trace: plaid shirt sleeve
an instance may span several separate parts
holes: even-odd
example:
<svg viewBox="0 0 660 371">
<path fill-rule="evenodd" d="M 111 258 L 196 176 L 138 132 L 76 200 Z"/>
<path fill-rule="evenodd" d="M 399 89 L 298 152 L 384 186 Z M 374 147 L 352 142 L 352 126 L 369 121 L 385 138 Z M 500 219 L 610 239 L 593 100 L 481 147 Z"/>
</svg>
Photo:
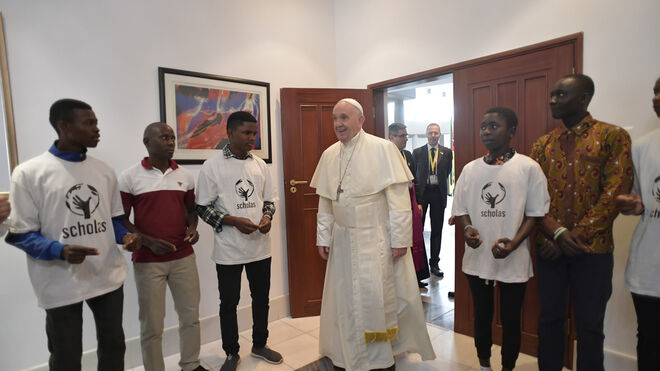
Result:
<svg viewBox="0 0 660 371">
<path fill-rule="evenodd" d="M 218 233 L 222 231 L 222 222 L 226 214 L 223 213 L 217 210 L 211 205 L 201 205 L 197 204 L 195 208 L 198 214 L 201 219 L 212 227 L 214 231 Z"/>
<path fill-rule="evenodd" d="M 276 210 L 274 203 L 275 202 L 268 201 L 264 201 L 264 204 L 262 210 L 263 215 L 265 216 L 267 215 L 272 220 L 273 217 Z"/>
</svg>

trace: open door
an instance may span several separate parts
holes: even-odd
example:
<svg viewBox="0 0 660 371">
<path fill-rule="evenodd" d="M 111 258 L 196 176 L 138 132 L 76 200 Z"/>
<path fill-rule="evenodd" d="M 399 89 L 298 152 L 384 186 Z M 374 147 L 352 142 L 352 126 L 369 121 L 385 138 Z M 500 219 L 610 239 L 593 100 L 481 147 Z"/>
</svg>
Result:
<svg viewBox="0 0 660 371">
<path fill-rule="evenodd" d="M 314 189 L 308 186 L 322 152 L 337 140 L 333 128 L 332 110 L 336 102 L 343 98 L 354 98 L 362 104 L 366 118 L 363 128 L 366 132 L 374 133 L 372 93 L 366 89 L 307 89 L 283 88 L 280 93 L 282 109 L 282 134 L 284 167 L 287 243 L 290 307 L 291 316 L 295 318 L 320 314 L 325 268 L 326 263 L 320 258 L 316 245 L 316 219 L 318 199 Z"/>
<path fill-rule="evenodd" d="M 562 123 L 552 118 L 549 109 L 549 93 L 553 85 L 560 77 L 581 70 L 581 34 L 572 37 L 564 38 L 482 59 L 478 63 L 454 70 L 455 130 L 455 156 L 457 176 L 468 162 L 487 153 L 480 141 L 478 128 L 484 112 L 492 106 L 505 106 L 514 110 L 519 118 L 518 130 L 511 145 L 520 153 L 528 155 L 534 142 L 541 136 Z M 461 270 L 465 245 L 462 233 L 456 233 L 456 255 L 455 331 L 472 336 L 474 315 L 468 282 Z M 522 340 L 521 351 L 536 356 L 538 344 L 537 324 L 540 308 L 536 278 L 532 277 L 527 284 L 522 316 Z M 566 367 L 572 367 L 574 330 L 569 326 L 565 363 Z M 495 301 L 494 341 L 501 345 L 502 331 L 499 315 L 499 301 Z M 532 257 L 535 265 L 535 249 L 532 245 Z"/>
</svg>

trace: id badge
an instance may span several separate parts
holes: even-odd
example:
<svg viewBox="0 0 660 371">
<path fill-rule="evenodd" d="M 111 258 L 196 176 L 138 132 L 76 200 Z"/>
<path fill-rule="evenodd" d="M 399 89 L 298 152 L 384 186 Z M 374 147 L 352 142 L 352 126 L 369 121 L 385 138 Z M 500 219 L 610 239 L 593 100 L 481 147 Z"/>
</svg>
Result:
<svg viewBox="0 0 660 371">
<path fill-rule="evenodd" d="M 438 185 L 438 176 L 436 175 L 429 175 L 429 184 L 436 185 Z"/>
</svg>

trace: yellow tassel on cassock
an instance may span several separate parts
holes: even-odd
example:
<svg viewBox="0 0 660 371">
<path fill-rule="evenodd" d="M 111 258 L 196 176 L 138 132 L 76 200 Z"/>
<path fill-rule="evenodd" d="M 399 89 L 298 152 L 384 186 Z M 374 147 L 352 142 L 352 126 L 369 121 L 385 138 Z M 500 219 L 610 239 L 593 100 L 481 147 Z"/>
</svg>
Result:
<svg viewBox="0 0 660 371">
<path fill-rule="evenodd" d="M 389 328 L 385 331 L 375 331 L 365 332 L 365 343 L 368 344 L 378 342 L 388 342 L 393 340 L 397 338 L 398 334 L 398 326 L 392 327 L 394 328 Z"/>
</svg>

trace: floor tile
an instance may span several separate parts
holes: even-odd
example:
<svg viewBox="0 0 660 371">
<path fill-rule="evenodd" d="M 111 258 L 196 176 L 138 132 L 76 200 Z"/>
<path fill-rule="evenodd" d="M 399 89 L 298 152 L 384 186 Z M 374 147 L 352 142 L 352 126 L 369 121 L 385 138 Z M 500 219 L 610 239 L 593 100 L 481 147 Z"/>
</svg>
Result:
<svg viewBox="0 0 660 371">
<path fill-rule="evenodd" d="M 292 318 L 288 317 L 281 319 L 282 322 L 287 324 L 303 332 L 309 332 L 316 329 L 320 327 L 320 316 L 313 316 L 311 317 Z"/>
<path fill-rule="evenodd" d="M 269 323 L 268 330 L 269 330 L 268 345 L 272 346 L 295 337 L 303 334 L 304 332 L 289 324 L 282 320 L 280 320 Z M 252 329 L 250 329 L 245 331 L 241 332 L 239 337 L 246 340 L 250 346 L 251 350 L 252 334 Z"/>
<path fill-rule="evenodd" d="M 318 339 L 308 334 L 304 334 L 286 341 L 277 345 L 276 350 L 284 355 L 284 363 L 295 369 L 302 367 L 312 362 L 321 358 L 321 356 L 318 352 Z"/>
</svg>

